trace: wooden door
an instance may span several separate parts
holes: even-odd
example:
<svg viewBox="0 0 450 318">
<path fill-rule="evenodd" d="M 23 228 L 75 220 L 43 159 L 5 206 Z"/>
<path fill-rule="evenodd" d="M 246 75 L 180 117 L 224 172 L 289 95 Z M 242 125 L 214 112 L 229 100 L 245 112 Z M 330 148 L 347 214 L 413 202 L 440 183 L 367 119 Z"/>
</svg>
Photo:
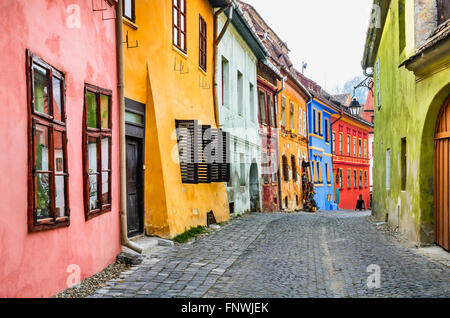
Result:
<svg viewBox="0 0 450 318">
<path fill-rule="evenodd" d="M 437 121 L 435 139 L 434 180 L 435 188 L 434 208 L 435 206 L 434 217 L 435 242 L 446 250 L 450 250 L 450 172 L 450 95 L 443 105 Z"/>
<path fill-rule="evenodd" d="M 126 144 L 126 157 L 127 191 L 127 216 L 128 236 L 131 237 L 143 233 L 143 173 L 142 144 L 142 140 L 135 138 L 127 137 Z"/>
</svg>

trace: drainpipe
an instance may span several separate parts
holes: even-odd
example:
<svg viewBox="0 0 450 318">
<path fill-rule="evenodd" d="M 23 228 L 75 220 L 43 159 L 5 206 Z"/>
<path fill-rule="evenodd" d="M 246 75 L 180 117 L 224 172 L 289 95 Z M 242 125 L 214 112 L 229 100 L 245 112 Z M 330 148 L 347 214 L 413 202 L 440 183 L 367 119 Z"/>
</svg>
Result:
<svg viewBox="0 0 450 318">
<path fill-rule="evenodd" d="M 284 90 L 286 77 L 282 77 L 282 86 L 275 94 L 275 105 L 274 113 L 275 119 L 274 117 L 276 129 L 278 133 L 277 117 L 278 97 Z M 282 202 L 281 185 L 281 176 L 279 168 L 278 170 L 278 185 L 279 201 L 279 205 L 281 211 Z M 277 134 L 276 143 L 277 150 L 279 150 L 279 134 Z M 280 156 L 279 158 L 278 156 L 277 161 L 280 160 Z"/>
<path fill-rule="evenodd" d="M 215 120 L 217 128 L 221 127 L 219 126 L 219 116 L 217 96 L 217 86 L 218 84 L 216 78 L 216 67 L 217 69 L 216 61 L 217 63 L 218 46 L 230 23 L 232 19 L 233 13 L 233 7 L 231 3 L 226 7 L 222 8 L 215 13 L 214 14 L 214 43 L 213 66 L 213 88 L 214 110 Z M 228 8 L 230 9 L 228 18 L 219 36 L 217 36 L 218 26 L 218 18 L 220 14 L 224 12 Z"/>
<path fill-rule="evenodd" d="M 121 240 L 123 245 L 139 253 L 142 253 L 142 248 L 135 243 L 129 240 L 127 226 L 127 210 L 126 177 L 126 156 L 125 127 L 125 111 L 124 88 L 124 73 L 123 43 L 122 36 L 123 32 L 122 17 L 122 1 L 117 1 L 116 8 L 116 39 L 117 61 L 118 98 L 119 106 L 119 135 L 120 140 L 119 144 L 120 152 L 120 211 L 121 233 Z"/>
</svg>

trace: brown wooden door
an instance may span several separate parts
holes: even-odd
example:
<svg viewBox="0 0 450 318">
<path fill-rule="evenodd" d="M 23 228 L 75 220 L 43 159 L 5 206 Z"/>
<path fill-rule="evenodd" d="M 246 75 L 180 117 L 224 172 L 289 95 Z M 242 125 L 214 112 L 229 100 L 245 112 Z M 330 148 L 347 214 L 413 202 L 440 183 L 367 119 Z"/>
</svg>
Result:
<svg viewBox="0 0 450 318">
<path fill-rule="evenodd" d="M 139 139 L 127 137 L 126 144 L 127 192 L 127 216 L 128 236 L 131 237 L 143 233 L 143 171 L 142 148 L 142 141 Z"/>
<path fill-rule="evenodd" d="M 446 250 L 450 250 L 450 173 L 450 95 L 442 107 L 436 126 L 435 143 L 435 162 L 434 166 L 435 190 L 435 205 L 434 223 L 435 231 L 435 242 Z"/>
</svg>

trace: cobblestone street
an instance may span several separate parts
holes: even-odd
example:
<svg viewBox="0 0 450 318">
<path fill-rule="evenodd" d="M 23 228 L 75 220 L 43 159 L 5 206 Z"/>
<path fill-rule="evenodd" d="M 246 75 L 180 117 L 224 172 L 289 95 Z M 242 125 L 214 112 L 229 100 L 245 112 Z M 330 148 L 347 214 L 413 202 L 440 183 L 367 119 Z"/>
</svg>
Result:
<svg viewBox="0 0 450 318">
<path fill-rule="evenodd" d="M 296 213 L 252 214 L 236 219 L 219 230 L 190 244 L 178 245 L 146 258 L 143 263 L 122 274 L 122 278 L 108 282 L 106 286 L 96 291 L 91 297 L 283 297 L 450 297 L 450 269 L 415 253 L 389 240 L 368 220 L 366 212 L 340 212 Z M 381 272 L 381 288 L 367 288 L 367 279 L 372 272 L 367 273 L 367 267 L 372 264 L 379 265 Z"/>
</svg>

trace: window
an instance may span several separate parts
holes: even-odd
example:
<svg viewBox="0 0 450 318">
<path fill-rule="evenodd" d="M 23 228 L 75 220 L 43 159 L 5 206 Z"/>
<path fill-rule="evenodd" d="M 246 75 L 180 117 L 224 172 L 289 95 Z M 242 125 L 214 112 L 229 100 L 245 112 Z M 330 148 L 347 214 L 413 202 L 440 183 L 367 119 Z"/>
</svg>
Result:
<svg viewBox="0 0 450 318">
<path fill-rule="evenodd" d="M 249 83 L 249 97 L 250 113 L 251 121 L 255 121 L 255 110 L 254 93 L 254 85 L 251 83 Z"/>
<path fill-rule="evenodd" d="M 437 12 L 438 18 L 437 16 L 438 22 L 438 26 L 442 24 L 448 20 L 449 18 L 450 20 L 450 3 L 447 1 L 449 0 L 437 0 Z"/>
<path fill-rule="evenodd" d="M 360 170 L 359 173 L 359 187 L 362 188 L 362 170 Z"/>
<path fill-rule="evenodd" d="M 390 169 L 391 151 L 392 150 L 388 149 L 386 151 L 386 189 L 390 190 Z"/>
<path fill-rule="evenodd" d="M 356 139 L 357 138 L 353 137 L 353 156 L 356 157 Z"/>
<path fill-rule="evenodd" d="M 365 187 L 369 186 L 368 185 L 367 180 L 367 171 L 364 172 Z"/>
<path fill-rule="evenodd" d="M 229 98 L 230 94 L 230 81 L 229 68 L 229 64 L 228 60 L 224 57 L 222 55 L 222 105 L 225 106 L 230 106 Z"/>
<path fill-rule="evenodd" d="M 292 179 L 295 181 L 297 181 L 297 172 L 296 159 L 294 155 L 291 155 L 291 159 L 292 175 Z"/>
<path fill-rule="evenodd" d="M 342 155 L 343 155 L 343 136 L 341 132 L 339 135 L 339 154 Z"/>
<path fill-rule="evenodd" d="M 265 124 L 267 123 L 266 108 L 266 96 L 264 91 L 263 90 L 259 90 L 259 97 L 260 121 L 261 124 Z"/>
<path fill-rule="evenodd" d="M 332 153 L 335 154 L 336 154 L 336 134 L 334 133 L 332 133 Z"/>
<path fill-rule="evenodd" d="M 111 96 L 113 92 L 89 85 L 85 85 L 85 103 L 83 128 L 84 134 L 84 147 L 83 151 L 84 155 L 84 172 L 85 214 L 86 220 L 111 210 L 111 142 L 112 138 L 111 119 Z"/>
<path fill-rule="evenodd" d="M 272 183 L 278 183 L 278 177 L 277 170 L 278 172 L 277 166 L 278 168 L 277 158 L 277 154 L 275 153 L 271 153 L 271 160 L 270 167 L 272 174 Z"/>
<path fill-rule="evenodd" d="M 354 172 L 354 188 L 357 188 L 357 173 L 355 169 Z"/>
<path fill-rule="evenodd" d="M 317 134 L 317 120 L 316 111 L 317 110 L 313 109 L 313 133 L 316 134 Z"/>
<path fill-rule="evenodd" d="M 240 184 L 241 186 L 245 186 L 246 184 L 246 167 L 244 154 L 241 153 L 240 156 Z"/>
<path fill-rule="evenodd" d="M 174 46 L 184 52 L 187 52 L 186 37 L 186 0 L 173 0 L 173 42 Z"/>
<path fill-rule="evenodd" d="M 33 232 L 69 225 L 69 212 L 67 154 L 66 116 L 65 111 L 65 79 L 63 74 L 27 50 L 27 65 L 29 101 L 28 107 L 29 117 L 29 135 L 28 151 L 29 155 L 28 164 L 28 186 L 29 190 L 28 205 L 28 231 Z"/>
<path fill-rule="evenodd" d="M 282 112 L 281 110 L 282 116 L 281 123 L 282 127 L 286 127 L 286 100 L 285 96 L 282 96 Z"/>
<path fill-rule="evenodd" d="M 351 140 L 350 135 L 347 135 L 347 155 L 350 156 L 351 154 Z"/>
<path fill-rule="evenodd" d="M 262 164 L 263 172 L 263 180 L 264 184 L 268 184 L 270 183 L 269 176 L 269 165 L 270 167 L 269 158 L 267 152 L 263 152 L 263 160 Z"/>
<path fill-rule="evenodd" d="M 306 138 L 307 135 L 306 128 L 307 130 L 306 125 L 307 121 L 306 117 L 306 113 L 307 112 L 303 111 L 303 134 Z"/>
<path fill-rule="evenodd" d="M 243 83 L 243 76 L 241 72 L 239 70 L 237 73 L 237 93 L 238 111 L 238 115 L 243 116 L 244 105 L 243 104 L 243 88 L 244 90 Z"/>
<path fill-rule="evenodd" d="M 325 142 L 329 143 L 330 139 L 329 141 L 329 122 L 327 118 L 325 120 Z"/>
<path fill-rule="evenodd" d="M 311 166 L 312 170 L 312 174 L 314 177 L 314 182 L 316 185 L 317 181 L 317 173 L 315 169 L 315 161 L 312 161 Z"/>
<path fill-rule="evenodd" d="M 400 53 L 402 53 L 406 46 L 406 34 L 405 13 L 405 0 L 399 0 L 398 3 L 399 33 L 399 49 Z"/>
<path fill-rule="evenodd" d="M 267 105 L 268 109 L 267 113 L 269 114 L 269 124 L 271 127 L 275 127 L 275 123 L 274 106 L 274 101 L 272 93 L 268 93 L 267 96 Z"/>
<path fill-rule="evenodd" d="M 207 25 L 204 19 L 200 16 L 199 19 L 199 66 L 202 70 L 206 71 L 207 69 Z"/>
<path fill-rule="evenodd" d="M 405 191 L 406 189 L 406 184 L 407 170 L 406 151 L 406 138 L 402 138 L 401 141 L 401 187 L 402 191 Z"/>
<path fill-rule="evenodd" d="M 320 184 L 324 183 L 323 182 L 321 175 L 321 170 L 320 163 L 318 160 L 316 163 L 316 167 L 318 178 L 318 183 Z"/>
<path fill-rule="evenodd" d="M 367 140 L 364 140 L 364 157 L 367 158 Z"/>
<path fill-rule="evenodd" d="M 329 167 L 328 163 L 325 163 L 326 168 L 327 180 L 327 184 L 331 184 L 329 172 Z"/>
<path fill-rule="evenodd" d="M 290 130 L 293 130 L 294 128 L 294 103 L 292 102 L 290 102 Z"/>
<path fill-rule="evenodd" d="M 351 171 L 352 170 L 348 169 L 348 187 L 350 190 L 351 186 Z"/>
<path fill-rule="evenodd" d="M 360 138 L 358 141 L 358 147 L 359 157 L 362 157 L 362 141 Z"/>
<path fill-rule="evenodd" d="M 338 172 L 339 170 L 339 188 L 342 189 L 343 187 L 343 169 L 339 169 Z"/>
<path fill-rule="evenodd" d="M 297 125 L 298 131 L 298 135 L 303 135 L 302 122 L 302 111 L 300 107 L 298 110 L 298 127 Z"/>
<path fill-rule="evenodd" d="M 282 157 L 283 171 L 284 182 L 285 181 L 289 181 L 289 170 L 287 158 L 284 154 Z"/>
<path fill-rule="evenodd" d="M 380 58 L 378 58 L 376 64 L 376 80 L 377 86 L 376 84 L 377 98 L 377 107 L 379 111 L 381 108 L 381 88 L 380 84 L 381 80 L 380 81 L 381 76 L 380 69 Z"/>
<path fill-rule="evenodd" d="M 123 16 L 133 22 L 135 22 L 135 0 L 122 0 L 123 4 Z"/>
<path fill-rule="evenodd" d="M 322 126 L 322 112 L 320 111 L 318 111 L 318 125 L 319 135 L 321 136 L 323 135 Z"/>
</svg>

